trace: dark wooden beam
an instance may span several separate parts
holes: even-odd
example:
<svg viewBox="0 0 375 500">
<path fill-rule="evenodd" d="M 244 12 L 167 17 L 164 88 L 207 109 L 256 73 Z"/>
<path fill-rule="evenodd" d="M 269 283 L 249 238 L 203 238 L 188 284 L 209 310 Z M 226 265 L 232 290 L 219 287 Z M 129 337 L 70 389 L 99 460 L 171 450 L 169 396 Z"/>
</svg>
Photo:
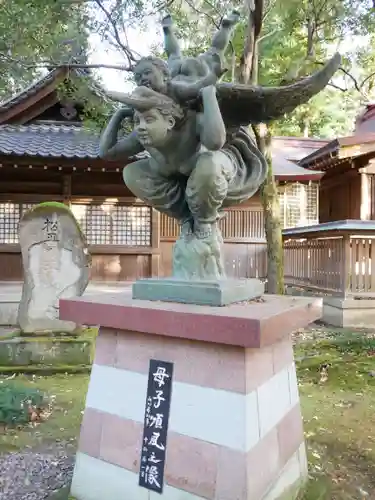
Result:
<svg viewBox="0 0 375 500">
<path fill-rule="evenodd" d="M 19 114 L 7 121 L 11 124 L 26 124 L 35 118 L 39 116 L 45 111 L 55 105 L 59 100 L 57 93 L 55 91 L 41 99 L 41 100 L 35 103 L 31 106 L 26 108 Z"/>
<path fill-rule="evenodd" d="M 58 170 L 70 169 L 72 171 L 75 166 L 77 172 L 84 172 L 86 173 L 95 170 L 95 171 L 121 173 L 125 165 L 124 162 L 109 162 L 101 159 L 79 158 L 64 158 L 31 156 L 1 155 L 0 153 L 0 163 L 4 169 L 7 168 L 12 168 L 15 164 L 19 166 L 19 168 L 24 167 L 29 168 L 30 164 L 34 169 L 44 169 L 45 165 L 49 169 L 53 167 Z"/>
<path fill-rule="evenodd" d="M 29 95 L 17 103 L 5 110 L 0 112 L 0 124 L 9 123 L 10 119 L 15 123 L 16 118 L 28 109 L 35 105 L 36 103 L 40 101 L 45 97 L 55 91 L 59 83 L 65 79 L 67 72 L 66 68 L 60 68 L 60 70 L 56 70 L 56 76 L 51 82 L 35 92 L 35 93 Z M 26 123 L 21 121 L 19 123 Z"/>
<path fill-rule="evenodd" d="M 70 200 L 72 191 L 71 186 L 71 175 L 64 175 L 63 178 L 63 182 L 62 191 L 64 199 L 64 203 L 67 205 L 70 205 Z"/>
</svg>

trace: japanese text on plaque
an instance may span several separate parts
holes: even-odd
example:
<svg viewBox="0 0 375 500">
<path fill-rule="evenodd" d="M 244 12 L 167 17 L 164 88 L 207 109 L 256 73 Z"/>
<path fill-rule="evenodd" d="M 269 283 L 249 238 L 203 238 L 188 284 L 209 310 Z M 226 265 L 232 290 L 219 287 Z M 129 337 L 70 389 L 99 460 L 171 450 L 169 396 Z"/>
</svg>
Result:
<svg viewBox="0 0 375 500">
<path fill-rule="evenodd" d="M 139 479 L 139 485 L 155 492 L 162 493 L 163 489 L 164 470 L 166 453 L 167 436 L 170 406 L 172 384 L 173 368 L 173 363 L 154 360 L 150 360 L 144 424 L 144 428 Z"/>
</svg>

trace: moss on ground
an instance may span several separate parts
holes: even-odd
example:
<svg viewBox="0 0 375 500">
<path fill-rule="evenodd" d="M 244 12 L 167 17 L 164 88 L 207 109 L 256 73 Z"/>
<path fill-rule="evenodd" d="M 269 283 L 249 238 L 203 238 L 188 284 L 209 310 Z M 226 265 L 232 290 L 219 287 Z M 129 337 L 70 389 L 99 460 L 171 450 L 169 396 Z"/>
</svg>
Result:
<svg viewBox="0 0 375 500">
<path fill-rule="evenodd" d="M 0 373 L 18 372 L 34 373 L 47 370 L 50 374 L 54 372 L 52 368 L 56 366 L 55 373 L 60 373 L 66 371 L 70 373 L 75 372 L 81 372 L 83 369 L 74 370 L 74 366 L 83 367 L 90 366 L 94 358 L 95 350 L 96 337 L 98 333 L 98 328 L 85 328 L 80 335 L 49 335 L 20 337 L 16 339 L 3 339 L 0 343 Z"/>
<path fill-rule="evenodd" d="M 331 337 L 327 330 L 327 338 L 312 342 L 297 343 L 295 350 L 297 361 L 297 368 L 305 432 L 307 440 L 310 480 L 305 492 L 300 498 L 304 500 L 349 500 L 371 498 L 375 487 L 375 337 L 370 331 L 367 334 L 344 330 Z M 327 376 L 321 369 L 322 365 L 328 365 Z"/>
<path fill-rule="evenodd" d="M 48 396 L 52 404 L 52 412 L 48 419 L 36 426 L 30 425 L 20 428 L 0 428 L 0 453 L 3 452 L 23 449 L 27 447 L 38 447 L 61 442 L 65 442 L 75 449 L 80 428 L 89 379 L 87 374 L 63 374 L 51 376 L 17 376 L 12 383 L 32 388 L 36 388 Z M 6 379 L 0 377 L 0 383 Z"/>
<path fill-rule="evenodd" d="M 20 331 L 18 330 L 13 330 L 1 334 L 0 337 L 0 341 L 7 340 L 21 336 L 20 335 Z"/>
<path fill-rule="evenodd" d="M 77 332 L 72 333 L 60 332 L 53 332 L 47 331 L 42 333 L 42 332 L 37 334 L 33 333 L 28 333 L 16 331 L 11 333 L 15 336 L 19 336 L 26 341 L 44 340 L 48 341 L 48 339 L 52 341 L 56 339 L 69 342 L 70 341 L 90 339 L 96 339 L 99 330 L 98 327 L 83 327 Z"/>
</svg>

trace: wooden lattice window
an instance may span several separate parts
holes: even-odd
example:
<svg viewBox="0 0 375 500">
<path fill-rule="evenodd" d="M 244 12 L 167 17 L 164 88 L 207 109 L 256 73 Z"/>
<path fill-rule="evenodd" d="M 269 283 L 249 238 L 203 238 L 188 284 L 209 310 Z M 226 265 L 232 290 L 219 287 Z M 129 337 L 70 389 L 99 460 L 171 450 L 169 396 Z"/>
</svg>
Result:
<svg viewBox="0 0 375 500">
<path fill-rule="evenodd" d="M 151 246 L 151 207 L 140 206 L 106 205 L 86 205 L 72 204 L 72 210 L 86 236 L 87 240 L 90 245 L 112 245 L 135 246 Z"/>
<path fill-rule="evenodd" d="M 20 203 L 4 202 L 0 204 L 0 244 L 17 244 L 19 240 L 18 235 L 18 230 L 19 222 L 25 212 L 37 204 L 33 203 Z"/>
<path fill-rule="evenodd" d="M 286 228 L 306 226 L 318 224 L 319 215 L 318 214 L 318 192 L 319 188 L 317 183 L 303 184 L 295 183 L 285 187 L 285 189 L 280 195 L 280 205 L 281 219 L 283 227 Z"/>
</svg>

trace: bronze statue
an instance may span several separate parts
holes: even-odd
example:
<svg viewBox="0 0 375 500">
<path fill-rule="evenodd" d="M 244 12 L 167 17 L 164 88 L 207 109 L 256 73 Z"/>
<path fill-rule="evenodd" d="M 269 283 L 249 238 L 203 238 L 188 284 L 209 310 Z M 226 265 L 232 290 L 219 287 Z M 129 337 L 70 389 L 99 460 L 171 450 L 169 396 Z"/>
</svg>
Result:
<svg viewBox="0 0 375 500">
<path fill-rule="evenodd" d="M 178 220 L 181 225 L 181 235 L 174 248 L 173 265 L 173 276 L 186 279 L 219 279 L 225 276 L 221 249 L 222 239 L 218 224 L 225 208 L 242 202 L 253 196 L 265 180 L 268 165 L 244 126 L 277 118 L 308 100 L 326 85 L 338 66 L 341 58 L 337 55 L 319 72 L 290 86 L 275 88 L 265 88 L 218 82 L 218 78 L 225 72 L 224 52 L 234 26 L 238 19 L 238 12 L 233 12 L 222 24 L 212 43 L 211 49 L 195 58 L 182 58 L 173 29 L 173 25 L 169 16 L 163 20 L 166 50 L 169 57 L 168 64 L 158 58 L 150 57 L 141 59 L 133 70 L 138 88 L 130 95 L 114 92 L 109 95 L 127 106 L 115 112 L 101 137 L 100 156 L 108 160 L 126 160 L 146 150 L 149 156 L 131 163 L 124 168 L 123 177 L 126 184 L 137 197 L 158 210 Z M 133 117 L 135 129 L 127 137 L 117 138 L 123 119 Z"/>
</svg>

